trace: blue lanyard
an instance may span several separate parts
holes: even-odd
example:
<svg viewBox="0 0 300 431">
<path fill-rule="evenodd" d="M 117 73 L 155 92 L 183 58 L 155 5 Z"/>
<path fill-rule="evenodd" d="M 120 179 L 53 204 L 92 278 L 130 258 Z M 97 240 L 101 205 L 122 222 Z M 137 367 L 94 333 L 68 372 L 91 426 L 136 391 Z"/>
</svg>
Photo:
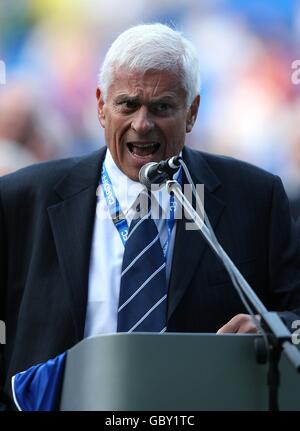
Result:
<svg viewBox="0 0 300 431">
<path fill-rule="evenodd" d="M 111 181 L 108 174 L 104 163 L 103 163 L 100 182 L 100 186 L 102 182 L 103 193 L 113 222 L 118 231 L 122 242 L 124 246 L 126 242 L 128 234 L 128 224 L 124 215 L 120 207 L 119 202 L 115 195 Z"/>
<path fill-rule="evenodd" d="M 128 234 L 128 224 L 124 215 L 122 211 L 118 200 L 114 192 L 112 184 L 104 163 L 103 162 L 101 174 L 101 178 L 99 184 L 102 185 L 103 193 L 113 222 L 120 236 L 122 242 L 124 246 L 126 242 Z M 170 216 L 167 220 L 168 236 L 168 241 L 167 241 L 163 251 L 165 256 L 166 257 L 173 227 L 174 227 L 175 219 L 176 202 L 173 194 L 171 194 L 170 199 Z M 182 173 L 180 168 L 179 176 L 179 180 L 181 184 Z"/>
</svg>

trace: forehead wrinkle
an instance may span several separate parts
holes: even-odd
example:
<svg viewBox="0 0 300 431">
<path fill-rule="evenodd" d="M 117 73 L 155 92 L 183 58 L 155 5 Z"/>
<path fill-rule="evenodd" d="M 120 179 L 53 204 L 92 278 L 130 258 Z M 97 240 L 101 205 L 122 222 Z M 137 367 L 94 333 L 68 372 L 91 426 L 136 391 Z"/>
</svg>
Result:
<svg viewBox="0 0 300 431">
<path fill-rule="evenodd" d="M 159 91 L 159 87 L 161 79 L 161 72 L 159 72 L 159 74 L 155 76 L 153 80 L 154 84 L 154 86 L 152 85 L 153 88 L 151 93 L 152 97 L 155 97 L 155 94 Z"/>
<path fill-rule="evenodd" d="M 115 101 L 121 99 L 129 99 L 141 103 L 154 103 L 163 100 L 177 101 L 181 99 L 181 94 L 183 90 L 177 81 L 170 74 L 170 79 L 165 79 L 164 71 L 153 73 L 146 72 L 144 73 L 128 73 L 120 70 L 115 73 L 115 79 L 110 89 L 112 95 Z"/>
<path fill-rule="evenodd" d="M 128 76 L 125 75 L 127 82 L 128 88 L 137 93 L 133 95 L 143 94 L 145 92 L 149 91 L 152 95 L 157 93 L 162 83 L 164 87 L 166 84 L 163 79 L 163 75 L 161 71 L 155 73 L 151 73 L 147 72 L 142 73 L 132 74 Z M 170 87 L 174 87 L 174 84 L 170 82 Z M 120 77 L 122 80 L 122 75 L 120 72 Z"/>
</svg>

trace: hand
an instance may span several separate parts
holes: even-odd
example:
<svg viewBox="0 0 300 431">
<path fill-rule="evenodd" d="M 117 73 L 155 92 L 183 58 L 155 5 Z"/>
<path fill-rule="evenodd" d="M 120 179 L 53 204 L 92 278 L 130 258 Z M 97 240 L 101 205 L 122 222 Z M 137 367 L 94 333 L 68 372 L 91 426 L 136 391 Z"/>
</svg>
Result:
<svg viewBox="0 0 300 431">
<path fill-rule="evenodd" d="M 257 328 L 253 321 L 252 316 L 247 314 L 239 314 L 235 316 L 228 322 L 217 331 L 217 334 L 232 333 L 257 333 Z M 256 316 L 257 319 L 260 316 Z"/>
</svg>

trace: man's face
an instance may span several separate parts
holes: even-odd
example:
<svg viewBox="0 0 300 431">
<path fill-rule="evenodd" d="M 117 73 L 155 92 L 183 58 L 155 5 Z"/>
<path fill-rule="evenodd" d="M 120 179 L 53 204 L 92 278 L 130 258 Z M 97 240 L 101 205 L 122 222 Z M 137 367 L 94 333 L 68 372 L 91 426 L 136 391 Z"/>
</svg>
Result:
<svg viewBox="0 0 300 431">
<path fill-rule="evenodd" d="M 196 118 L 199 105 L 199 95 L 194 101 L 191 107 L 186 108 L 186 94 L 179 82 L 178 76 L 175 72 L 167 71 L 151 71 L 144 73 L 117 70 L 114 75 L 114 80 L 109 88 L 106 101 L 103 101 L 101 91 L 98 87 L 96 94 L 98 101 L 98 113 L 101 125 L 105 130 L 105 137 L 107 145 L 117 166 L 131 179 L 137 181 L 140 168 L 147 162 L 157 162 L 179 154 L 185 143 L 185 134 L 191 131 Z"/>
</svg>

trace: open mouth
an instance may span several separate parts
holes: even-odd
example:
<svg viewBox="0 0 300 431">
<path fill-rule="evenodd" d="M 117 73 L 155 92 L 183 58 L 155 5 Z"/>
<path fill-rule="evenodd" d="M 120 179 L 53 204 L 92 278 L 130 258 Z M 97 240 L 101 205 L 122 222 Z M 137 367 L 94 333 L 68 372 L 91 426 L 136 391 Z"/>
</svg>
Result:
<svg viewBox="0 0 300 431">
<path fill-rule="evenodd" d="M 127 146 L 129 150 L 133 155 L 141 157 L 146 157 L 154 154 L 158 151 L 160 147 L 160 143 L 131 143 L 131 142 L 127 144 Z"/>
</svg>

